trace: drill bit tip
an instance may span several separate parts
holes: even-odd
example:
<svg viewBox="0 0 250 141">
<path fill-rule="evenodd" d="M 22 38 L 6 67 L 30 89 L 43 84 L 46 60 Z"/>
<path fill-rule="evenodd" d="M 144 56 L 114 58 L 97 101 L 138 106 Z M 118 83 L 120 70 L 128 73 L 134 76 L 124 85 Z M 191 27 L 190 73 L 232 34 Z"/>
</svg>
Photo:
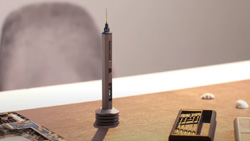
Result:
<svg viewBox="0 0 250 141">
<path fill-rule="evenodd" d="M 108 19 L 107 8 L 106 9 L 106 22 L 108 25 Z"/>
</svg>

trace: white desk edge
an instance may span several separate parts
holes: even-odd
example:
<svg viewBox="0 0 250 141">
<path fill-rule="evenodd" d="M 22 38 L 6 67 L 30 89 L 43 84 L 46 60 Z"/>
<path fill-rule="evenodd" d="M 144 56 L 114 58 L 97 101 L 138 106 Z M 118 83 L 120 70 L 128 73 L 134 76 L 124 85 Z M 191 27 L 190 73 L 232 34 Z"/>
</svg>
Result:
<svg viewBox="0 0 250 141">
<path fill-rule="evenodd" d="M 201 67 L 179 70 L 156 73 L 133 76 L 117 78 L 113 78 L 113 98 L 116 98 L 130 96 L 153 93 L 167 91 L 200 86 L 229 82 L 250 79 L 250 61 L 240 61 L 242 62 L 237 62 L 217 65 Z M 43 87 L 0 92 L 0 112 L 14 111 L 21 110 L 37 108 L 54 106 L 61 105 L 84 102 L 92 101 L 101 100 L 101 79 L 96 81 L 90 81 L 86 82 L 52 86 Z M 102 105 L 97 105 L 97 108 L 101 106 Z"/>
</svg>

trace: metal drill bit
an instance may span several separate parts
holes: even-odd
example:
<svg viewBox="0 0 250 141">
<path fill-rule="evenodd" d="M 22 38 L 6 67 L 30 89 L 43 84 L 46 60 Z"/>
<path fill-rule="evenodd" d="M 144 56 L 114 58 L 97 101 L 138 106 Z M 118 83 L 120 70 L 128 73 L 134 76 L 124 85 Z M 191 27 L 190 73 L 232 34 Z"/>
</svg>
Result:
<svg viewBox="0 0 250 141">
<path fill-rule="evenodd" d="M 180 129 L 179 134 L 182 134 L 183 129 L 182 128 L 183 124 L 182 123 L 184 118 L 185 120 L 185 115 L 183 114 L 181 115 L 183 119 L 182 120 L 180 124 Z"/>
<path fill-rule="evenodd" d="M 106 22 L 108 25 L 108 19 L 107 8 L 106 9 Z"/>
<path fill-rule="evenodd" d="M 184 128 L 182 130 L 184 135 L 186 131 L 187 130 L 185 130 L 188 117 L 188 114 L 185 114 L 184 119 L 185 117 L 184 124 Z"/>
<path fill-rule="evenodd" d="M 177 134 L 177 132 L 179 132 L 181 125 L 181 124 L 183 120 L 182 114 L 180 117 L 180 120 L 178 124 L 177 128 L 174 133 Z"/>
<path fill-rule="evenodd" d="M 194 128 L 193 130 L 194 126 L 195 123 L 194 122 L 196 114 L 193 114 L 192 117 L 192 123 L 191 121 L 192 127 L 191 125 L 189 134 L 193 133 L 194 135 Z"/>
<path fill-rule="evenodd" d="M 198 131 L 198 125 L 199 127 L 198 123 L 199 125 L 200 115 L 197 115 L 196 122 L 196 129 L 195 133 L 199 132 Z"/>
<path fill-rule="evenodd" d="M 193 114 L 190 114 L 190 122 L 188 126 L 190 127 L 189 130 L 187 130 L 189 136 L 191 134 L 194 122 L 194 118 Z M 191 125 L 192 125 L 192 126 L 191 127 Z"/>
</svg>

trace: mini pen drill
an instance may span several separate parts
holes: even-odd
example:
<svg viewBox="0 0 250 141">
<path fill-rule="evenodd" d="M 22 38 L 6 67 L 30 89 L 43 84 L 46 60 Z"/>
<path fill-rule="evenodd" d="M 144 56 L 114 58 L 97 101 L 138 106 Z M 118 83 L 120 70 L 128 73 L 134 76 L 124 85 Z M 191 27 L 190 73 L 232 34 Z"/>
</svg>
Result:
<svg viewBox="0 0 250 141">
<path fill-rule="evenodd" d="M 104 31 L 102 34 L 102 108 L 96 110 L 96 120 L 94 124 L 94 126 L 98 128 L 100 127 L 105 128 L 109 128 L 118 126 L 119 122 L 119 110 L 112 107 L 112 34 L 110 31 L 108 24 L 107 15 L 107 10 L 106 12 L 106 21 Z"/>
<path fill-rule="evenodd" d="M 111 33 L 108 25 L 108 21 L 106 20 L 104 31 L 102 34 L 102 108 L 105 109 L 112 109 L 112 33 Z M 107 15 L 106 16 L 107 18 Z"/>
</svg>

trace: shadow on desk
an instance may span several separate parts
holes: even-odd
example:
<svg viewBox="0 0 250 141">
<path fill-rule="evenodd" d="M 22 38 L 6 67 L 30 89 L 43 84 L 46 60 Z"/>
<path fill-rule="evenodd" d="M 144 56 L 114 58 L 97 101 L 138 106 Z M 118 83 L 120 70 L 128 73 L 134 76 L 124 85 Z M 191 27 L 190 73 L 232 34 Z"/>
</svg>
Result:
<svg viewBox="0 0 250 141">
<path fill-rule="evenodd" d="M 92 137 L 92 141 L 100 141 L 104 140 L 105 137 L 109 129 L 110 128 L 98 128 L 98 129 L 95 134 L 93 138 Z"/>
</svg>

